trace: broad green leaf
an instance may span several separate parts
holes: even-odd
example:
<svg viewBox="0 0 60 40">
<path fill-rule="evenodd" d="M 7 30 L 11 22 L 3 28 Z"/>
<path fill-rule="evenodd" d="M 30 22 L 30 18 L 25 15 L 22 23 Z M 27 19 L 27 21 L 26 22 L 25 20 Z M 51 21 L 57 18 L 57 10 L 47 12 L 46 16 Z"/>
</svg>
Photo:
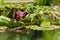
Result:
<svg viewBox="0 0 60 40">
<path fill-rule="evenodd" d="M 50 21 L 44 20 L 43 20 L 41 24 L 41 27 L 50 27 Z"/>
<path fill-rule="evenodd" d="M 0 22 L 7 23 L 9 23 L 10 19 L 4 16 L 0 16 Z"/>
</svg>

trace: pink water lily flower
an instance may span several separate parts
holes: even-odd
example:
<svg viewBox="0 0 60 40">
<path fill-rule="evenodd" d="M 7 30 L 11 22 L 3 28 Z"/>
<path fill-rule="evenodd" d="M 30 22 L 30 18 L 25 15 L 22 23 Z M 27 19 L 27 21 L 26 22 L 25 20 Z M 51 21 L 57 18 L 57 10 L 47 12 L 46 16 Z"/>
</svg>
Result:
<svg viewBox="0 0 60 40">
<path fill-rule="evenodd" d="M 20 21 L 24 15 L 24 13 L 20 11 L 19 11 L 15 13 L 18 13 L 16 14 L 20 17 Z"/>
<path fill-rule="evenodd" d="M 23 17 L 23 12 L 17 12 L 17 14 L 19 17 Z"/>
</svg>

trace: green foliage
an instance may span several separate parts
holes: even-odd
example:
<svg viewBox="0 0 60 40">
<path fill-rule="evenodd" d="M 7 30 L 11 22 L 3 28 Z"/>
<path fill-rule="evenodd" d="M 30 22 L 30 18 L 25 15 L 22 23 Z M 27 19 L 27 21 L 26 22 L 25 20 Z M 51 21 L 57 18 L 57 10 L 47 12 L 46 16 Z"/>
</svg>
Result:
<svg viewBox="0 0 60 40">
<path fill-rule="evenodd" d="M 50 28 L 51 27 L 51 25 L 56 25 L 57 22 L 60 25 L 60 22 L 59 21 L 60 20 L 59 17 L 60 17 L 60 15 L 59 16 L 58 15 L 55 16 L 55 15 L 53 15 L 54 14 L 53 7 L 52 6 L 34 6 L 33 4 L 26 4 L 26 5 L 22 5 L 22 4 L 5 4 L 0 6 L 0 10 L 6 10 L 7 12 L 3 16 L 0 16 L 0 25 L 4 26 L 4 25 L 8 26 L 8 28 L 22 27 L 21 26 L 24 26 L 26 29 L 32 29 L 32 30 L 36 30 L 39 31 L 39 30 L 43 30 L 43 33 L 44 33 L 43 36 L 44 37 L 43 40 L 57 40 L 55 39 L 57 37 L 57 34 L 56 35 L 54 33 L 56 33 L 56 32 L 52 32 L 53 34 L 50 33 L 50 30 L 53 30 L 53 28 Z M 7 17 L 8 15 L 12 11 L 13 12 L 13 10 L 11 10 L 12 8 L 16 8 L 16 9 L 22 9 L 22 10 L 25 10 L 23 11 L 24 12 L 24 14 L 26 13 L 26 14 L 28 14 L 24 16 L 23 20 L 20 20 L 19 21 L 15 19 L 12 19 Z M 24 36 L 22 40 L 25 40 L 25 39 L 28 40 L 26 37 L 27 35 Z M 39 4 L 39 1 L 38 1 L 38 4 Z M 45 31 L 45 30 L 48 30 L 48 31 Z M 53 36 L 53 38 L 51 38 Z M 56 19 L 59 19 L 59 20 Z M 32 35 L 32 34 L 29 34 Z M 8 9 L 10 9 L 8 10 Z M 27 16 L 27 15 L 29 15 Z M 57 18 L 56 17 L 57 16 Z M 29 31 L 29 32 L 31 32 Z M 40 1 L 41 1 L 41 0 Z M 42 3 L 42 2 L 41 2 Z M 7 8 L 6 8 L 7 7 Z M 7 10 L 6 9 L 7 9 Z M 25 30 L 24 30 L 25 31 Z M 47 38 L 48 37 L 48 38 Z"/>
<path fill-rule="evenodd" d="M 15 20 L 14 20 L 10 21 L 10 23 L 8 25 L 9 28 L 21 27 L 23 24 L 23 22 L 17 21 L 15 23 Z"/>
<path fill-rule="evenodd" d="M 51 4 L 55 5 L 59 5 L 60 4 L 60 0 L 36 0 L 36 3 L 34 4 L 43 5 L 50 6 Z"/>
<path fill-rule="evenodd" d="M 0 16 L 0 26 L 5 26 L 6 25 L 7 27 L 8 22 L 9 24 L 10 19 L 4 16 Z"/>
<path fill-rule="evenodd" d="M 5 5 L 4 4 L 0 6 L 0 10 L 6 10 L 5 13 L 3 16 L 5 16 L 8 17 L 8 14 L 11 13 L 11 10 L 12 8 L 16 8 L 18 10 L 18 9 L 22 9 L 24 13 L 24 14 L 27 14 L 27 15 L 24 16 L 23 20 L 21 22 L 23 22 L 23 24 L 24 26 L 27 26 L 27 25 L 38 25 L 38 26 L 45 26 L 48 27 L 48 26 L 53 25 L 53 24 L 56 25 L 55 23 L 60 20 L 60 19 L 59 20 L 55 19 L 53 16 L 54 16 L 53 13 L 55 12 L 53 11 L 53 6 L 35 6 L 32 3 L 26 4 L 24 5 L 24 4 L 12 4 L 13 3 L 5 4 Z M 22 24 L 18 21 L 16 19 L 12 20 L 10 19 L 11 21 L 9 23 L 7 23 L 11 27 L 21 26 Z M 54 21 L 54 19 L 58 21 Z M 3 12 L 0 12 L 3 13 Z M 11 23 L 9 24 L 9 23 Z M 53 23 L 51 24 L 51 23 Z M 28 14 L 27 13 L 28 13 Z M 27 16 L 28 15 L 28 16 Z M 58 16 L 58 15 L 57 15 Z M 55 16 L 56 17 L 56 16 Z M 59 17 L 58 18 L 59 18 Z M 3 20 L 2 20 L 3 21 Z M 16 21 L 16 22 L 15 22 Z M 60 23 L 60 22 L 59 22 Z"/>
</svg>

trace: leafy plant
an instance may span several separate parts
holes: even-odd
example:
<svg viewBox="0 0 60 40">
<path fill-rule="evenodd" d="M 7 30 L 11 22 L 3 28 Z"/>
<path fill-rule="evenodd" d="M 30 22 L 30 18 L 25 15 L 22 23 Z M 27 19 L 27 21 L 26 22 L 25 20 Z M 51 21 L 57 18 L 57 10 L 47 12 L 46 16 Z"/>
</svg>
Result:
<svg viewBox="0 0 60 40">
<path fill-rule="evenodd" d="M 0 16 L 0 27 L 2 24 L 2 26 L 6 25 L 7 27 L 8 22 L 9 24 L 10 19 L 4 16 Z"/>
<path fill-rule="evenodd" d="M 51 40 L 51 37 L 53 34 L 50 34 L 50 31 L 49 30 L 53 30 L 53 28 L 51 28 L 51 25 L 60 25 L 60 21 L 59 21 L 60 19 L 59 18 L 60 18 L 60 15 L 55 14 L 56 12 L 54 12 L 54 10 L 53 10 L 53 6 L 39 6 L 40 5 L 26 4 L 26 5 L 23 5 L 23 4 L 5 4 L 5 5 L 2 5 L 0 6 L 0 10 L 4 10 L 7 9 L 6 12 L 3 16 L 2 15 L 0 16 L 0 22 L 3 22 L 0 24 L 1 25 L 3 26 L 5 25 L 8 26 L 8 28 L 16 28 L 16 27 L 20 27 L 22 26 L 27 29 L 23 31 L 26 31 L 27 30 L 28 31 L 28 28 L 29 30 L 37 30 L 38 32 L 39 30 L 43 30 L 42 33 L 46 33 L 42 35 L 44 36 L 44 39 L 43 40 Z M 14 14 L 14 12 L 13 12 L 14 10 L 10 10 L 14 8 L 16 8 L 17 10 L 20 10 L 20 9 L 23 10 L 24 13 L 24 16 L 22 20 L 18 20 L 14 18 L 10 18 L 8 17 L 8 14 L 12 13 L 12 14 L 16 15 L 16 14 Z M 54 39 L 56 37 L 55 35 L 53 36 L 52 40 L 56 40 Z M 44 30 L 48 30 L 47 32 L 45 31 Z M 55 33 L 55 32 L 52 32 L 52 33 Z M 9 16 L 12 17 L 12 16 Z M 8 10 L 8 9 L 10 9 Z M 11 11 L 13 11 L 11 12 Z M 49 37 L 47 38 L 47 37 Z M 50 38 L 48 39 L 48 38 Z M 40 0 L 41 1 L 41 0 Z M 1 12 L 2 13 L 2 12 Z M 3 24 L 3 25 L 2 24 Z M 30 31 L 29 31 L 30 32 Z M 57 35 L 57 34 L 56 34 Z M 50 35 L 51 35 L 51 36 Z M 23 40 L 24 40 L 24 39 Z"/>
</svg>

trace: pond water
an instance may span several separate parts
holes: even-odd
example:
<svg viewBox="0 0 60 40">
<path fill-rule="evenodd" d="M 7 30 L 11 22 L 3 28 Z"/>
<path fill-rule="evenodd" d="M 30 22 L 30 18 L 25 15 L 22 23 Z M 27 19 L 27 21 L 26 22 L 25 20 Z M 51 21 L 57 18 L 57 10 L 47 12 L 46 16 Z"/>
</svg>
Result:
<svg viewBox="0 0 60 40">
<path fill-rule="evenodd" d="M 28 37 L 25 35 L 20 33 L 10 32 L 2 32 L 4 33 L 0 33 L 0 40 L 28 40 Z M 23 35 L 25 36 L 22 36 Z"/>
<path fill-rule="evenodd" d="M 19 33 L 11 32 L 2 32 L 4 33 L 0 33 L 0 40 L 30 40 L 28 36 L 29 35 Z M 60 37 L 58 37 L 58 40 L 60 40 Z"/>
<path fill-rule="evenodd" d="M 22 33 L 10 32 L 9 31 L 8 32 L 7 31 L 6 32 L 0 33 L 0 40 L 32 40 L 31 38 L 33 38 L 33 37 L 30 36 L 34 34 L 32 34 L 31 33 L 29 34 L 29 33 L 27 34 L 27 33 L 22 34 Z M 33 40 L 35 40 L 34 38 Z M 31 34 L 31 35 L 30 34 Z M 39 40 L 40 40 L 40 39 Z"/>
<path fill-rule="evenodd" d="M 14 39 L 18 40 L 19 40 L 19 38 L 17 39 L 17 35 L 13 34 L 15 33 L 4 32 L 2 33 L 0 33 L 0 40 L 16 40 Z"/>
</svg>

